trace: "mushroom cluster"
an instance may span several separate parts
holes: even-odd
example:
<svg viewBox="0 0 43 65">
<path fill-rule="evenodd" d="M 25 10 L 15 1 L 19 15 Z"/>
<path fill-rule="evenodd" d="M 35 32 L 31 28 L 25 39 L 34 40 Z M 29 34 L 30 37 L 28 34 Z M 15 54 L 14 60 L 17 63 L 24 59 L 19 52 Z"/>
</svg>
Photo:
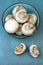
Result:
<svg viewBox="0 0 43 65">
<path fill-rule="evenodd" d="M 37 16 L 33 13 L 27 13 L 26 9 L 22 6 L 19 5 L 17 6 L 13 9 L 12 14 L 8 14 L 10 15 L 6 16 L 5 20 L 5 24 L 4 27 L 7 32 L 11 34 L 14 33 L 16 33 L 18 35 L 22 35 L 23 34 L 28 36 L 33 34 L 36 30 L 36 29 L 35 25 L 37 20 Z"/>
</svg>

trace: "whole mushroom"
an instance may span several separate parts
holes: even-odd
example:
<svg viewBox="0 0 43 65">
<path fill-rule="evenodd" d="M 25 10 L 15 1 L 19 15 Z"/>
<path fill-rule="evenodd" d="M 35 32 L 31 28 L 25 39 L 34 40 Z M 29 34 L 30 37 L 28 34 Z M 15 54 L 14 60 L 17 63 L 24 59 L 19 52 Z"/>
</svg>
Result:
<svg viewBox="0 0 43 65">
<path fill-rule="evenodd" d="M 25 23 L 22 27 L 22 32 L 23 34 L 28 36 L 33 35 L 33 33 L 36 31 L 36 27 L 31 24 L 27 23 Z"/>
<path fill-rule="evenodd" d="M 35 24 L 37 20 L 37 16 L 34 14 L 27 14 L 30 16 L 28 20 L 28 22 L 34 25 L 35 25 Z"/>
<path fill-rule="evenodd" d="M 7 17 L 6 15 L 5 22 L 6 22 L 10 19 L 14 18 L 15 17 L 11 14 L 10 13 Z"/>
<path fill-rule="evenodd" d="M 28 19 L 28 15 L 25 11 L 25 10 L 22 9 L 16 13 L 15 19 L 20 23 L 25 23 Z"/>
<path fill-rule="evenodd" d="M 22 28 L 22 24 L 19 24 L 19 27 L 17 31 L 16 32 L 17 35 L 22 35 L 22 30 L 21 30 Z"/>
<path fill-rule="evenodd" d="M 15 19 L 10 19 L 6 22 L 5 22 L 4 26 L 5 30 L 9 33 L 11 33 L 11 34 L 16 32 L 19 26 L 19 25 Z"/>
<path fill-rule="evenodd" d="M 15 17 L 17 12 L 21 10 L 21 9 L 25 10 L 26 13 L 26 11 L 24 7 L 20 5 L 17 6 L 16 5 L 12 12 L 13 16 Z"/>
</svg>

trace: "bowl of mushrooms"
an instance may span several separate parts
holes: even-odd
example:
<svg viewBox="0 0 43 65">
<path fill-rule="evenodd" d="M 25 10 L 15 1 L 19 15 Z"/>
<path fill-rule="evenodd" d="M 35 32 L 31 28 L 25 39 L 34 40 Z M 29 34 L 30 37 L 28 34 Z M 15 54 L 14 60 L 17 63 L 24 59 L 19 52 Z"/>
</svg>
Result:
<svg viewBox="0 0 43 65">
<path fill-rule="evenodd" d="M 7 33 L 11 35 L 12 36 L 20 38 L 23 38 L 28 36 L 32 36 L 37 30 L 39 26 L 39 15 L 37 11 L 32 5 L 23 3 L 17 3 L 15 4 L 14 4 L 7 8 L 3 14 L 2 21 L 3 27 Z"/>
</svg>

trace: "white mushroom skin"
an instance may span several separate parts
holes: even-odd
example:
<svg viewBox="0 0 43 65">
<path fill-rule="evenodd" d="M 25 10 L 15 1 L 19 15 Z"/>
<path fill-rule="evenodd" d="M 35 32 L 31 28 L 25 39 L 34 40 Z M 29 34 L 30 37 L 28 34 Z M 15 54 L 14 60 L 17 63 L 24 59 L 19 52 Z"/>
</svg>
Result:
<svg viewBox="0 0 43 65">
<path fill-rule="evenodd" d="M 24 53 L 26 49 L 26 45 L 23 43 L 20 44 L 20 45 L 15 48 L 14 53 L 16 54 L 20 54 Z"/>
<path fill-rule="evenodd" d="M 31 56 L 35 57 L 36 59 L 39 55 L 40 54 L 38 49 L 36 45 L 31 45 L 29 49 Z"/>
<path fill-rule="evenodd" d="M 15 18 L 17 12 L 22 9 L 24 9 L 26 11 L 23 6 L 22 6 L 19 5 L 15 7 L 12 12 Z"/>
<path fill-rule="evenodd" d="M 27 23 L 25 23 L 22 27 L 22 32 L 23 34 L 28 36 L 33 35 L 33 33 L 36 31 L 36 27 L 31 24 Z"/>
<path fill-rule="evenodd" d="M 20 23 L 25 23 L 28 19 L 28 15 L 24 9 L 22 9 L 16 13 L 15 19 Z"/>
<path fill-rule="evenodd" d="M 34 14 L 29 14 L 30 18 L 28 21 L 30 23 L 34 25 L 35 25 L 35 24 L 37 20 L 37 16 Z"/>
<path fill-rule="evenodd" d="M 19 26 L 19 23 L 18 25 L 17 21 L 14 20 L 16 19 L 10 19 L 10 21 L 9 19 L 7 23 L 6 21 L 4 27 L 7 32 L 10 33 L 15 33 L 17 30 Z"/>
<path fill-rule="evenodd" d="M 22 24 L 19 24 L 19 27 L 17 31 L 16 32 L 17 35 L 22 35 L 22 30 L 21 32 L 22 26 Z"/>
<path fill-rule="evenodd" d="M 9 19 L 14 18 L 12 14 L 11 14 L 7 16 L 6 16 L 5 21 L 6 23 Z"/>
</svg>

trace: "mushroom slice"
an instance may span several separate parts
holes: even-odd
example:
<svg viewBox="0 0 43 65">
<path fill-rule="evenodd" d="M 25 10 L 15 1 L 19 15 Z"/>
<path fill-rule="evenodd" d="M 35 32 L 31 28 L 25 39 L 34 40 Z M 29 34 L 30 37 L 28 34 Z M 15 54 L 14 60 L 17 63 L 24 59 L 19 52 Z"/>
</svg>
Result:
<svg viewBox="0 0 43 65">
<path fill-rule="evenodd" d="M 37 16 L 34 14 L 29 14 L 30 18 L 28 21 L 30 23 L 34 25 L 35 25 L 35 24 L 37 20 Z"/>
<path fill-rule="evenodd" d="M 39 53 L 39 51 L 36 45 L 31 45 L 29 49 L 31 56 L 36 57 L 34 58 L 38 57 Z"/>
<path fill-rule="evenodd" d="M 28 15 L 25 11 L 25 10 L 22 9 L 16 13 L 15 19 L 20 23 L 25 23 L 28 19 Z"/>
<path fill-rule="evenodd" d="M 14 53 L 16 54 L 20 54 L 24 53 L 26 49 L 26 45 L 23 43 L 20 44 L 20 45 L 15 48 Z"/>
<path fill-rule="evenodd" d="M 17 12 L 22 9 L 24 9 L 26 11 L 23 6 L 22 6 L 19 5 L 15 7 L 12 12 L 15 18 Z"/>
<path fill-rule="evenodd" d="M 12 14 L 9 14 L 11 15 L 6 16 L 5 21 L 7 22 L 9 19 L 14 18 Z"/>
<path fill-rule="evenodd" d="M 25 23 L 22 27 L 22 33 L 25 35 L 29 36 L 33 34 L 36 30 L 36 27 L 31 24 L 27 23 Z"/>
<path fill-rule="evenodd" d="M 21 32 L 22 24 L 19 24 L 19 27 L 17 31 L 16 32 L 17 35 L 22 35 L 22 30 Z"/>
<path fill-rule="evenodd" d="M 5 30 L 9 33 L 15 33 L 17 30 L 19 26 L 18 22 L 14 19 L 10 19 L 10 20 L 7 21 L 9 22 L 5 22 L 4 26 Z"/>
</svg>

